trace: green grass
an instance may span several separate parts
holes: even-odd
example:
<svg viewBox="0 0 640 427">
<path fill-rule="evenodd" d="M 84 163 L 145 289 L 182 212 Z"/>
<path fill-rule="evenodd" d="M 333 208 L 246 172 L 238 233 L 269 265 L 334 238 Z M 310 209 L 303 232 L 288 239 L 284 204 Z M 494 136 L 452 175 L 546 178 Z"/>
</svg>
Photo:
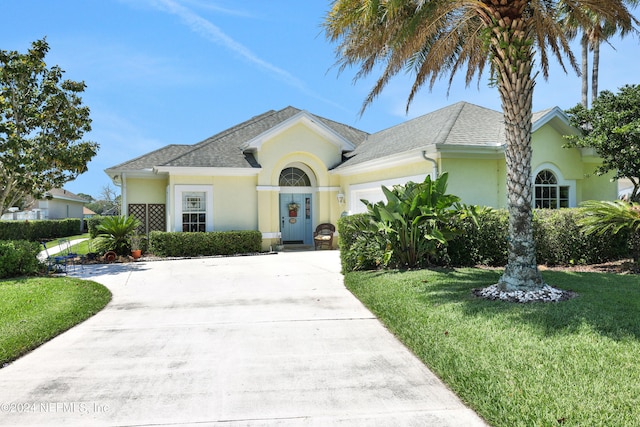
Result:
<svg viewBox="0 0 640 427">
<path fill-rule="evenodd" d="M 80 255 L 85 255 L 93 250 L 89 233 L 86 233 L 78 235 L 62 238 L 70 241 L 78 239 L 89 239 L 82 242 L 71 247 L 71 251 Z M 49 249 L 55 246 L 59 245 L 61 239 L 56 239 L 45 243 L 48 250 Z M 50 255 L 54 255 L 54 254 L 50 252 Z"/>
<path fill-rule="evenodd" d="M 111 299 L 111 292 L 99 283 L 66 277 L 58 278 L 39 277 L 4 280 L 0 281 L 0 366 L 19 357 L 100 311 Z"/>
<path fill-rule="evenodd" d="M 366 272 L 347 273 L 345 284 L 394 333 L 463 400 L 493 426 L 637 426 L 640 419 L 640 282 L 639 276 L 590 273 L 543 272 L 547 284 L 579 293 L 577 298 L 561 303 L 540 303 L 524 305 L 479 299 L 470 294 L 472 289 L 496 283 L 501 272 L 476 269 L 461 269 L 449 271 Z"/>
<path fill-rule="evenodd" d="M 90 236 L 89 233 L 85 233 L 83 234 L 82 234 L 71 236 L 66 237 L 52 240 L 45 243 L 47 248 L 50 248 L 59 244 L 61 240 L 65 239 L 70 241 L 73 240 L 86 238 L 87 240 Z"/>
</svg>

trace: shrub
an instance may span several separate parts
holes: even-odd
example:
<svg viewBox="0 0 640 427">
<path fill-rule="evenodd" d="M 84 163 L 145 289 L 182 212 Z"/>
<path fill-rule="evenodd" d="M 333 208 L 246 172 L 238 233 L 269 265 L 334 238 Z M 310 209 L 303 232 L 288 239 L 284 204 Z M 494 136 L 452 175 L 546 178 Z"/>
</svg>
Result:
<svg viewBox="0 0 640 427">
<path fill-rule="evenodd" d="M 369 270 L 379 268 L 384 262 L 385 248 L 381 247 L 375 240 L 368 238 L 365 232 L 369 218 L 367 214 L 354 214 L 356 215 L 345 216 L 340 218 L 337 223 L 338 230 L 340 237 L 339 243 L 342 269 L 343 273 L 356 270 Z"/>
<path fill-rule="evenodd" d="M 34 274 L 39 271 L 40 265 L 37 256 L 41 248 L 40 243 L 23 240 L 12 240 L 10 241 L 0 241 L 0 278 L 7 278 Z"/>
<path fill-rule="evenodd" d="M 627 245 L 628 235 L 624 233 L 616 234 L 611 233 L 595 234 L 586 233 L 580 225 L 589 212 L 581 207 L 573 209 L 545 210 L 534 210 L 534 235 L 536 239 L 536 253 L 539 263 L 549 265 L 565 265 L 601 263 L 618 259 L 629 256 L 628 243 Z"/>
<path fill-rule="evenodd" d="M 261 252 L 262 234 L 258 231 L 232 231 L 210 232 L 169 232 L 151 231 L 149 238 L 149 250 L 156 255 L 169 257 L 225 255 Z"/>
<path fill-rule="evenodd" d="M 477 265 L 500 266 L 506 265 L 508 253 L 508 213 L 504 210 L 495 210 L 487 208 L 479 208 L 475 215 L 475 221 L 470 216 L 454 218 L 455 226 L 461 232 L 450 240 L 446 248 L 446 260 L 448 264 L 455 266 L 472 266 Z"/>
<path fill-rule="evenodd" d="M 601 263 L 624 258 L 630 256 L 631 234 L 621 229 L 617 234 L 611 233 L 585 232 L 582 225 L 587 212 L 583 207 L 557 210 L 535 210 L 533 223 L 537 260 L 539 264 L 554 265 L 567 265 Z M 500 266 L 506 265 L 508 256 L 508 213 L 504 210 L 478 209 L 474 218 L 469 216 L 452 217 L 451 229 L 458 229 L 461 233 L 451 238 L 438 256 L 439 262 L 454 266 L 472 266 L 477 265 Z M 359 218 L 342 218 L 338 223 L 341 239 L 341 255 L 343 272 L 359 269 L 368 269 L 377 268 L 384 264 L 379 262 L 381 249 L 372 250 L 373 239 L 358 242 L 358 236 L 362 235 L 358 228 Z"/>
<path fill-rule="evenodd" d="M 68 218 L 70 219 L 54 220 L 13 221 L 0 221 L 0 240 L 24 240 L 39 241 L 77 235 L 81 229 L 81 220 L 76 218 Z"/>
<path fill-rule="evenodd" d="M 104 216 L 96 215 L 87 219 L 87 228 L 91 238 L 94 239 L 98 236 L 99 232 L 97 228 L 97 226 L 101 223 L 104 218 L 107 218 Z"/>
</svg>

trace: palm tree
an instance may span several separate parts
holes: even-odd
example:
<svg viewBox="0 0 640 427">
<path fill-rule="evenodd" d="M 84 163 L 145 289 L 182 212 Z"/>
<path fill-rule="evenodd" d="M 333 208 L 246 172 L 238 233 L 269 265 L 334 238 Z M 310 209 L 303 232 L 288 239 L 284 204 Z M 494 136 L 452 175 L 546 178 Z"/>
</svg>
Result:
<svg viewBox="0 0 640 427">
<path fill-rule="evenodd" d="M 565 3 L 562 7 L 562 12 L 560 21 L 564 28 L 568 38 L 573 39 L 582 30 L 581 42 L 580 40 L 582 57 L 581 74 L 582 83 L 581 90 L 581 102 L 584 107 L 588 109 L 588 93 L 589 87 L 588 64 L 588 52 L 593 51 L 591 83 L 591 102 L 593 103 L 598 95 L 599 68 L 600 56 L 600 45 L 618 33 L 622 38 L 631 32 L 638 33 L 633 24 L 639 23 L 634 17 L 628 27 L 625 22 L 611 22 L 605 18 L 592 13 L 588 14 L 589 19 L 582 24 L 573 19 L 570 8 Z M 629 7 L 635 7 L 639 4 L 640 0 L 623 0 L 622 2 Z"/>
<path fill-rule="evenodd" d="M 337 57 L 341 70 L 351 66 L 360 67 L 355 79 L 366 76 L 384 64 L 382 73 L 363 104 L 361 114 L 395 74 L 407 68 L 415 72 L 415 80 L 408 97 L 407 109 L 420 88 L 428 82 L 430 89 L 439 77 L 449 75 L 449 86 L 456 72 L 466 66 L 466 83 L 470 83 L 477 73 L 479 79 L 487 64 L 500 94 L 505 122 L 507 179 L 509 222 L 509 252 L 508 263 L 497 285 L 504 290 L 537 290 L 545 285 L 537 266 L 532 228 L 531 139 L 532 99 L 536 75 L 532 70 L 536 51 L 540 56 L 540 65 L 544 78 L 548 77 L 549 52 L 562 63 L 564 53 L 577 73 L 578 68 L 559 20 L 561 1 L 543 0 L 334 0 L 324 23 L 328 39 L 337 43 Z M 632 25 L 633 19 L 622 0 L 574 0 L 567 7 L 578 24 L 586 24 L 590 12 L 624 28 Z"/>
</svg>

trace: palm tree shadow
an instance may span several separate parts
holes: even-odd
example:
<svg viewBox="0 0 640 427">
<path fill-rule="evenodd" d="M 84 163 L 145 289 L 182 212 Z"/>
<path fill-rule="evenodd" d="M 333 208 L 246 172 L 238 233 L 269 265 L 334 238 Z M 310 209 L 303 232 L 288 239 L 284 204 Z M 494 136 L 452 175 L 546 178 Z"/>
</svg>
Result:
<svg viewBox="0 0 640 427">
<path fill-rule="evenodd" d="M 448 279 L 454 278 L 443 285 L 423 285 L 419 296 L 426 305 L 462 303 L 462 309 L 467 316 L 476 317 L 507 317 L 514 321 L 526 322 L 545 336 L 576 333 L 586 326 L 601 335 L 616 340 L 621 340 L 630 338 L 640 339 L 640 323 L 637 318 L 640 311 L 640 286 L 634 277 L 596 273 L 583 273 L 550 271 L 543 273 L 545 280 L 554 287 L 575 292 L 577 296 L 570 300 L 554 303 L 529 303 L 525 304 L 500 301 L 491 301 L 473 295 L 473 289 L 486 287 L 496 283 L 502 271 L 472 269 L 474 270 L 455 270 L 448 274 Z"/>
</svg>

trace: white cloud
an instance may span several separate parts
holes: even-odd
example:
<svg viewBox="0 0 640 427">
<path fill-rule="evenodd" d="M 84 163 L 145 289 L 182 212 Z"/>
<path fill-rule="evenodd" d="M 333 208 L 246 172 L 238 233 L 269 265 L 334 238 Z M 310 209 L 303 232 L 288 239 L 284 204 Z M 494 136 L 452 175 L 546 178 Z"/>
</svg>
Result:
<svg viewBox="0 0 640 427">
<path fill-rule="evenodd" d="M 283 69 L 261 58 L 250 49 L 244 45 L 235 40 L 210 21 L 199 15 L 179 2 L 174 0 L 148 0 L 148 4 L 157 9 L 179 17 L 183 23 L 193 31 L 208 40 L 223 47 L 257 67 L 263 70 L 276 79 L 298 90 L 304 94 L 340 109 L 346 110 L 345 108 L 313 91 L 302 80 Z M 199 7 L 203 4 L 198 2 Z"/>
</svg>

